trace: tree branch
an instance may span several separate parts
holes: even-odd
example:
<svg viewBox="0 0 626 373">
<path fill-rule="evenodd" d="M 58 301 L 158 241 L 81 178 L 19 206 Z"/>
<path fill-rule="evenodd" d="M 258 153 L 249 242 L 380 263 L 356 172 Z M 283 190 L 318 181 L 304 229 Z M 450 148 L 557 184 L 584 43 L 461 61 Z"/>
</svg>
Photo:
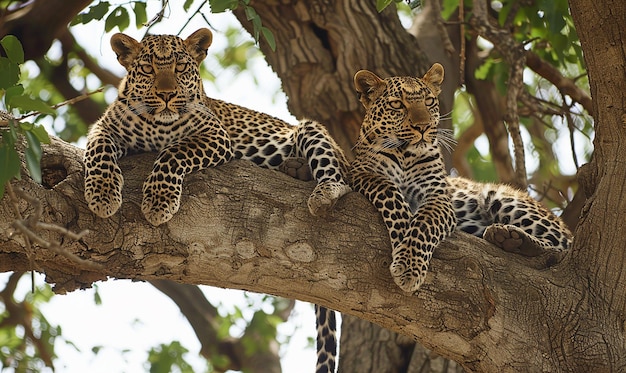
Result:
<svg viewBox="0 0 626 373">
<path fill-rule="evenodd" d="M 246 367 L 263 366 L 266 372 L 281 372 L 280 361 L 278 354 L 278 348 L 259 349 L 251 353 L 246 353 L 245 347 L 240 338 L 226 338 L 220 339 L 218 335 L 219 323 L 217 310 L 206 298 L 200 289 L 196 285 L 180 284 L 166 280 L 151 280 L 151 284 L 173 300 L 178 306 L 191 325 L 202 347 L 200 353 L 210 361 L 212 361 L 215 371 L 241 370 Z M 218 356 L 227 357 L 227 359 L 217 359 Z M 249 334 L 248 329 L 245 334 Z"/>
<path fill-rule="evenodd" d="M 512 361 L 521 364 L 543 361 L 553 350 L 543 325 L 546 319 L 563 317 L 575 304 L 551 305 L 547 298 L 562 299 L 562 292 L 577 293 L 567 261 L 550 271 L 540 271 L 532 268 L 546 268 L 540 259 L 529 259 L 506 253 L 478 238 L 458 233 L 441 245 L 436 252 L 425 284 L 417 295 L 404 294 L 393 282 L 389 273 L 390 250 L 387 232 L 374 207 L 361 195 L 352 193 L 341 199 L 332 213 L 326 218 L 311 217 L 305 202 L 313 186 L 273 171 L 263 170 L 243 161 L 235 161 L 223 166 L 187 175 L 181 209 L 168 224 L 156 228 L 147 223 L 140 211 L 141 187 L 154 159 L 153 153 L 123 158 L 121 164 L 125 177 L 124 204 L 116 215 L 108 219 L 98 219 L 88 209 L 83 198 L 82 151 L 55 139 L 44 150 L 43 169 L 64 168 L 66 176 L 45 188 L 25 178 L 16 184 L 43 202 L 42 221 L 60 224 L 73 232 L 89 229 L 91 233 L 78 242 L 66 241 L 65 249 L 80 257 L 103 265 L 104 270 L 84 269 L 64 257 L 42 249 L 34 250 L 33 261 L 36 270 L 46 274 L 46 281 L 55 283 L 54 291 L 61 292 L 88 287 L 95 281 L 110 278 L 124 278 L 147 281 L 169 279 L 180 283 L 201 284 L 260 292 L 317 303 L 373 322 L 417 339 L 429 349 L 461 363 L 468 370 L 496 371 Z M 0 207 L 0 271 L 30 270 L 29 260 L 22 242 L 9 238 L 6 233 L 14 215 L 4 198 Z M 496 353 L 518 349 L 520 341 L 527 341 L 529 350 L 519 357 Z M 56 232 L 47 232 L 48 239 L 58 238 Z M 30 207 L 22 205 L 22 214 L 28 215 Z"/>
</svg>

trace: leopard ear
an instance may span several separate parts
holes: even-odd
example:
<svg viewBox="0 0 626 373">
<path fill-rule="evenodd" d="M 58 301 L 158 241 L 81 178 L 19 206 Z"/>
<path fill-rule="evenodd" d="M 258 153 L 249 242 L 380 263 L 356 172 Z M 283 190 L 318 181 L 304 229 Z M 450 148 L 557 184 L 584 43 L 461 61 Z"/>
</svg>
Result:
<svg viewBox="0 0 626 373">
<path fill-rule="evenodd" d="M 372 72 L 367 70 L 359 70 L 354 77 L 354 83 L 359 99 L 366 109 L 368 108 L 386 85 L 383 79 L 380 78 Z"/>
<path fill-rule="evenodd" d="M 212 42 L 212 33 L 209 29 L 205 28 L 201 28 L 190 35 L 184 42 L 191 55 L 196 61 L 199 65 L 207 56 L 207 51 Z"/>
<path fill-rule="evenodd" d="M 443 81 L 444 77 L 444 69 L 442 65 L 438 63 L 434 63 L 432 66 L 423 77 L 422 80 L 429 85 L 433 94 L 438 95 L 441 91 L 441 85 Z"/>
<path fill-rule="evenodd" d="M 132 62 L 136 57 L 142 47 L 141 43 L 129 36 L 121 33 L 117 33 L 112 36 L 110 41 L 112 49 L 116 54 L 118 59 L 119 63 L 123 66 L 128 70 Z"/>
</svg>

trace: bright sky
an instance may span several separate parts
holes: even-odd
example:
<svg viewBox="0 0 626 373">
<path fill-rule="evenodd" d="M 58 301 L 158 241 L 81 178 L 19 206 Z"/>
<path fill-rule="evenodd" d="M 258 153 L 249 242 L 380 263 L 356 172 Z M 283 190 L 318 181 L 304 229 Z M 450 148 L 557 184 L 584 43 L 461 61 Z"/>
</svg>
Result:
<svg viewBox="0 0 626 373">
<path fill-rule="evenodd" d="M 62 336 L 77 347 L 61 342 L 56 344 L 58 359 L 56 363 L 57 371 L 67 373 L 106 373 L 147 371 L 146 362 L 149 348 L 177 340 L 190 351 L 185 359 L 192 364 L 196 372 L 203 372 L 206 368 L 204 361 L 198 357 L 200 345 L 192 329 L 173 301 L 149 284 L 124 280 L 111 280 L 97 284 L 102 301 L 101 306 L 94 303 L 94 290 L 90 289 L 53 297 L 52 301 L 40 308 L 50 323 L 62 326 Z M 209 56 L 204 64 L 217 78 L 216 84 L 204 84 L 208 95 L 268 113 L 293 123 L 297 122 L 287 110 L 285 94 L 274 95 L 280 88 L 280 81 L 262 58 L 256 58 L 252 64 L 252 73 L 259 84 L 255 86 L 251 73 L 245 73 L 237 75 L 220 67 L 218 63 Z M 280 339 L 289 339 L 289 343 L 283 345 L 280 352 L 283 372 L 313 371 L 316 359 L 315 352 L 308 339 L 315 337 L 315 319 L 312 304 L 298 302 L 289 322 L 279 327 Z M 79 43 L 93 55 L 98 57 L 102 65 L 121 75 L 125 72 L 117 61 L 109 46 L 110 36 L 118 30 L 103 35 L 104 23 L 93 23 L 85 26 L 75 26 L 73 32 Z M 201 287 L 211 303 L 220 306 L 220 310 L 232 311 L 234 306 L 245 307 L 244 293 L 240 291 Z M 223 33 L 229 25 L 241 26 L 230 12 L 216 15 L 205 13 L 213 28 L 213 44 L 209 49 L 209 54 L 223 49 L 227 43 Z M 181 8 L 173 7 L 166 12 L 166 20 L 151 29 L 151 34 L 177 33 L 187 19 Z M 201 17 L 196 17 L 180 35 L 184 38 L 200 27 L 208 27 Z M 145 31 L 133 30 L 134 20 L 131 13 L 131 28 L 123 31 L 139 40 Z M 28 276 L 22 279 L 17 294 L 25 294 L 31 288 Z M 159 1 L 148 1 L 148 19 L 158 11 Z M 4 287 L 9 274 L 0 274 L 0 288 Z M 91 349 L 95 346 L 103 346 L 97 354 L 92 354 Z M 36 284 L 44 284 L 43 276 L 36 276 Z M 242 28 L 242 41 L 250 37 Z M 244 316 L 252 316 L 251 312 L 244 312 Z M 97 84 L 89 89 L 99 88 Z"/>
</svg>

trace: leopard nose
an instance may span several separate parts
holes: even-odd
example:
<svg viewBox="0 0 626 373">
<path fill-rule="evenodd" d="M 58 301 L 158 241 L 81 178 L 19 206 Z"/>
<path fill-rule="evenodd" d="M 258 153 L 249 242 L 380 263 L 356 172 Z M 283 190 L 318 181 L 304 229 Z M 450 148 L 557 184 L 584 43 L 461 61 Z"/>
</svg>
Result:
<svg viewBox="0 0 626 373">
<path fill-rule="evenodd" d="M 157 96 L 162 99 L 166 103 L 170 101 L 175 97 L 176 93 L 173 91 L 162 91 L 157 93 Z"/>
</svg>

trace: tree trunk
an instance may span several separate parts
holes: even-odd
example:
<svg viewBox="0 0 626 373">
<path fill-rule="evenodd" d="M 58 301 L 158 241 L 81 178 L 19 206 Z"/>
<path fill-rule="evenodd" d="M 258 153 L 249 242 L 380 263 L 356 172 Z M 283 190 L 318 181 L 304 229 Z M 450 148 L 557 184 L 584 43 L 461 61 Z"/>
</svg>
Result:
<svg viewBox="0 0 626 373">
<path fill-rule="evenodd" d="M 358 135 L 364 112 L 354 90 L 353 76 L 360 69 L 374 70 L 379 76 L 408 75 L 421 76 L 430 68 L 428 58 L 420 49 L 415 38 L 404 30 L 393 6 L 380 13 L 376 11 L 374 2 L 368 1 L 338 0 L 328 1 L 313 0 L 277 2 L 271 1 L 252 1 L 251 5 L 260 16 L 264 25 L 272 31 L 276 39 L 277 48 L 275 53 L 262 38 L 259 45 L 267 60 L 282 81 L 283 90 L 289 98 L 288 105 L 290 112 L 298 118 L 306 117 L 317 120 L 327 126 L 331 134 L 351 157 L 350 151 Z M 242 9 L 236 9 L 234 13 L 246 29 L 252 34 L 253 28 Z"/>
<path fill-rule="evenodd" d="M 423 11 L 410 34 L 401 24 L 394 5 L 382 12 L 376 12 L 374 1 L 332 0 L 334 1 L 309 1 L 285 2 L 254 1 L 250 4 L 260 16 L 264 26 L 272 30 L 278 47 L 274 53 L 262 38 L 259 45 L 267 60 L 282 81 L 284 91 L 289 98 L 288 105 L 291 113 L 300 118 L 305 117 L 315 119 L 324 124 L 349 157 L 359 131 L 364 112 L 354 90 L 353 77 L 359 69 L 369 69 L 381 76 L 405 75 L 422 76 L 434 62 L 442 63 L 446 69 L 443 92 L 440 96 L 441 113 L 451 113 L 455 91 L 459 84 L 458 56 L 448 54 L 443 49 L 442 36 L 433 31 L 440 18 L 439 11 L 433 10 L 431 2 L 425 2 Z M 373 334 L 393 334 L 389 346 L 397 339 L 396 335 L 359 319 L 348 321 L 362 330 L 368 329 Z M 341 351 L 363 350 L 364 346 L 358 340 L 351 341 L 349 332 L 342 332 Z M 252 34 L 253 28 L 243 10 L 239 9 L 234 12 L 243 26 Z M 459 37 L 458 26 L 447 28 L 458 50 Z M 367 372 L 349 365 L 351 372 Z M 378 361 L 392 361 L 395 355 L 391 355 Z M 444 121 L 441 126 L 451 128 L 451 121 Z M 339 363 L 342 371 L 347 359 L 342 358 Z M 392 350 L 402 350 L 404 346 L 397 346 Z M 427 47 L 430 53 L 425 54 L 422 49 Z M 350 315 L 343 315 L 344 319 L 351 319 Z M 377 354 L 373 349 L 368 355 Z M 369 371 L 380 372 L 378 368 Z"/>
</svg>

